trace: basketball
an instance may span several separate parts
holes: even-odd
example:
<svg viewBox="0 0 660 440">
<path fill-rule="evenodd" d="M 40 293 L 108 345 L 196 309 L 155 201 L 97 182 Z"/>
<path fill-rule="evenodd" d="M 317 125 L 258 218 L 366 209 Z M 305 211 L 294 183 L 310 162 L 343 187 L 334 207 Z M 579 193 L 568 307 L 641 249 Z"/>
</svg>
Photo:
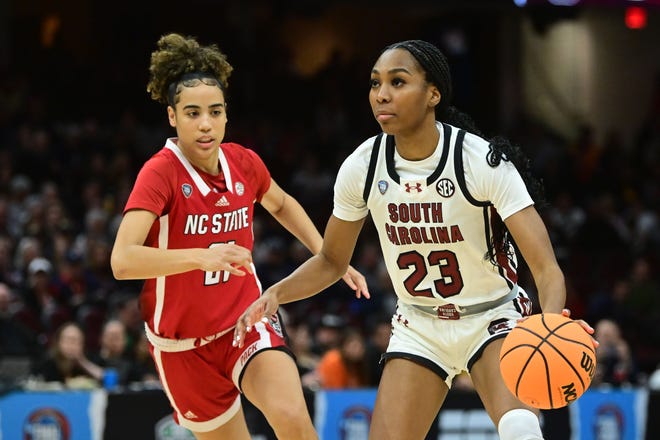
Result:
<svg viewBox="0 0 660 440">
<path fill-rule="evenodd" d="M 504 340 L 500 353 L 500 370 L 506 386 L 523 403 L 539 409 L 554 409 L 564 407 L 577 399 L 588 389 L 595 370 L 596 363 L 595 352 L 591 337 L 578 323 L 560 314 L 545 313 L 533 315 L 517 324 Z"/>
</svg>

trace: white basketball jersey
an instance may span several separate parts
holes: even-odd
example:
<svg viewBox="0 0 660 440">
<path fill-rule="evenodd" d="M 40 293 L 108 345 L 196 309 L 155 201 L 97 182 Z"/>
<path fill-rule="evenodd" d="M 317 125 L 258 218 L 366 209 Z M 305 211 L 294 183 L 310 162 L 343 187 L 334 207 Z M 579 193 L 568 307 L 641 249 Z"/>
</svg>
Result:
<svg viewBox="0 0 660 440">
<path fill-rule="evenodd" d="M 503 219 L 533 203 L 519 174 L 513 165 L 504 159 L 496 168 L 487 164 L 489 144 L 486 140 L 447 124 L 438 123 L 440 139 L 434 155 L 420 161 L 407 161 L 397 154 L 393 136 L 374 137 L 366 141 L 347 158 L 340 169 L 335 186 L 335 202 L 333 214 L 340 219 L 352 221 L 364 218 L 369 210 L 378 233 L 385 262 L 395 290 L 400 300 L 410 304 L 441 305 L 448 303 L 463 306 L 490 301 L 507 294 L 517 282 L 516 258 L 498 254 L 498 266 L 492 264 L 489 251 L 493 233 L 493 218 L 498 215 Z"/>
</svg>

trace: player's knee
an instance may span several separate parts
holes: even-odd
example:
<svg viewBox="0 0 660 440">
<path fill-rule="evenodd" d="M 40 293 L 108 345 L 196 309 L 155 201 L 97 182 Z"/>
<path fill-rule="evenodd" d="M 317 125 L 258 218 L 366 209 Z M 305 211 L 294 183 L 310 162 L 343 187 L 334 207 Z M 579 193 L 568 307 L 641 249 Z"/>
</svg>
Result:
<svg viewBox="0 0 660 440">
<path fill-rule="evenodd" d="M 501 440 L 543 440 L 539 419 L 534 413 L 526 409 L 514 409 L 505 413 L 500 419 L 498 426 L 498 432 Z"/>
</svg>

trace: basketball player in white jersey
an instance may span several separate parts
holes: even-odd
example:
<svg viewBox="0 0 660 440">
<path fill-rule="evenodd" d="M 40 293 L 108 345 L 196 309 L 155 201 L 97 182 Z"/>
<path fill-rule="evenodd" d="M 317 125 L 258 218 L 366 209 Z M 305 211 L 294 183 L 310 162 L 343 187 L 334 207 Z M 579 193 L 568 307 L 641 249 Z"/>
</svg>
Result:
<svg viewBox="0 0 660 440">
<path fill-rule="evenodd" d="M 168 139 L 164 147 L 145 163 L 138 176 L 125 208 L 112 253 L 112 269 L 117 279 L 145 279 L 140 301 L 146 331 L 161 382 L 173 408 L 176 421 L 193 432 L 197 439 L 251 439 L 241 407 L 240 391 L 263 413 L 279 439 L 318 439 L 308 412 L 295 362 L 285 344 L 281 324 L 275 315 L 258 325 L 241 349 L 232 346 L 232 329 L 240 313 L 261 294 L 261 288 L 252 263 L 254 202 L 258 202 L 314 254 L 321 249 L 322 237 L 301 206 L 272 180 L 267 168 L 256 153 L 236 143 L 222 143 L 227 119 L 225 91 L 232 68 L 216 46 L 200 46 L 195 39 L 171 33 L 161 38 L 151 58 L 149 90 L 153 99 L 166 104 L 170 125 L 176 129 L 177 137 Z M 350 267 L 344 279 L 359 294 L 368 294 L 364 277 Z"/>
<path fill-rule="evenodd" d="M 267 290 L 236 324 L 235 342 L 239 347 L 256 321 L 275 312 L 279 304 L 311 296 L 337 280 L 347 268 L 365 218 L 370 213 L 377 230 L 387 269 L 398 297 L 397 310 L 392 320 L 393 332 L 386 354 L 370 430 L 370 439 L 423 440 L 437 414 L 457 374 L 467 371 L 502 440 L 543 439 L 537 411 L 521 403 L 507 390 L 499 371 L 499 351 L 504 337 L 518 321 L 532 312 L 531 301 L 518 282 L 514 239 L 534 276 L 542 312 L 566 313 L 564 277 L 554 255 L 547 231 L 533 204 L 540 186 L 528 174 L 521 151 L 503 139 L 485 140 L 468 117 L 451 106 L 451 82 L 446 58 L 434 45 L 417 39 L 387 46 L 371 70 L 369 101 L 383 133 L 362 143 L 342 164 L 335 183 L 334 210 L 326 228 L 322 250 L 289 276 Z M 590 334 L 594 331 L 583 321 L 579 321 Z"/>
</svg>

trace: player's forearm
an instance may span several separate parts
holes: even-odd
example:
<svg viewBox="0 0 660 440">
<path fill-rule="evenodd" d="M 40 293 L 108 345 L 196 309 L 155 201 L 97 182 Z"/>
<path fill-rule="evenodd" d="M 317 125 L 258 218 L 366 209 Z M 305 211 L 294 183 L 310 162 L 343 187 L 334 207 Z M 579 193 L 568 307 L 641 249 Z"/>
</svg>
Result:
<svg viewBox="0 0 660 440">
<path fill-rule="evenodd" d="M 560 313 L 565 308 L 566 296 L 566 291 L 565 280 L 562 272 L 558 266 L 555 268 L 549 268 L 534 276 L 537 287 L 541 310 L 546 313 Z"/>
<path fill-rule="evenodd" d="M 333 284 L 341 278 L 348 268 L 348 265 L 338 265 L 330 263 L 323 254 L 317 254 L 309 259 L 288 276 L 268 289 L 272 293 L 277 297 L 279 303 L 283 304 L 307 298 L 312 296 L 320 292 Z"/>
<path fill-rule="evenodd" d="M 111 259 L 111 264 L 114 275 L 116 279 L 146 279 L 186 272 L 200 268 L 200 250 L 196 249 L 161 249 L 138 245 L 130 245 L 118 250 L 114 250 Z"/>
</svg>

